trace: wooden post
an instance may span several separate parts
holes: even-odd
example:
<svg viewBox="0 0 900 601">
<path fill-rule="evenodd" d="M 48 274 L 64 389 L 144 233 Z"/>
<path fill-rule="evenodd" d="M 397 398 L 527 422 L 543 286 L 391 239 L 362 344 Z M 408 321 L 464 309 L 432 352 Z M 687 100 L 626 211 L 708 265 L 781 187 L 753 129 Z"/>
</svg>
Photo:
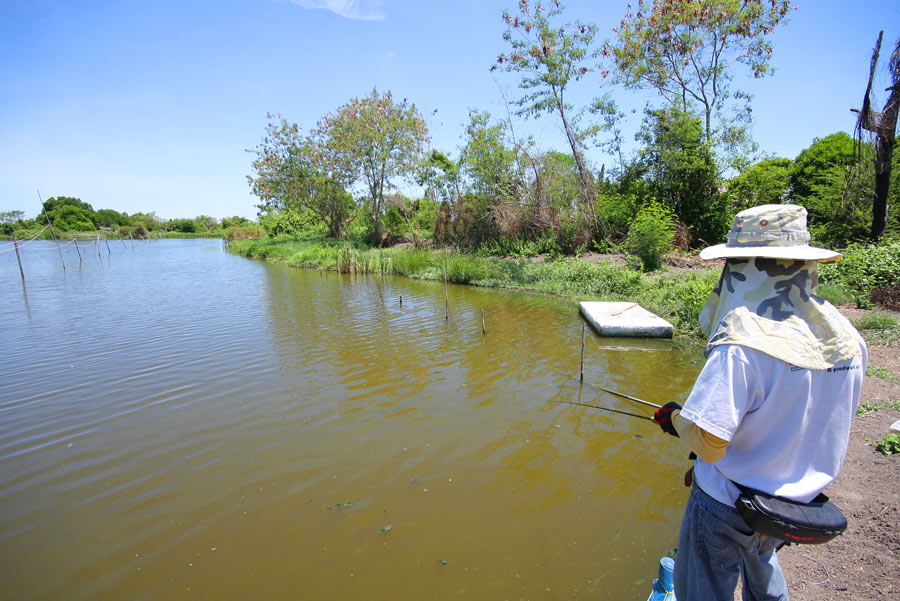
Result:
<svg viewBox="0 0 900 601">
<path fill-rule="evenodd" d="M 108 256 L 111 255 L 111 252 L 108 241 L 108 237 L 104 237 L 104 241 L 107 247 L 108 251 Z"/>
<path fill-rule="evenodd" d="M 48 225 L 50 228 L 56 244 L 62 264 L 64 271 L 66 270 L 58 239 L 56 235 L 48 214 L 44 212 Z M 39 201 L 40 199 L 43 208 L 43 202 L 41 198 L 39 192 Z"/>
<path fill-rule="evenodd" d="M 585 348 L 586 327 L 584 323 L 582 325 L 582 332 L 581 355 L 580 380 L 583 381 L 584 358 Z"/>
<path fill-rule="evenodd" d="M 482 307 L 481 312 L 482 322 L 482 326 L 483 334 L 486 334 L 485 319 L 484 309 Z"/>
<path fill-rule="evenodd" d="M 131 242 L 131 248 L 134 249 L 134 239 L 132 234 L 129 234 L 129 235 Z"/>
<path fill-rule="evenodd" d="M 97 233 L 96 242 L 97 246 L 98 258 L 102 260 L 100 249 L 100 237 L 99 232 Z"/>
<path fill-rule="evenodd" d="M 402 294 L 399 298 L 400 303 L 400 307 L 402 307 Z"/>
<path fill-rule="evenodd" d="M 449 304 L 448 285 L 447 280 L 446 271 L 444 272 L 445 292 L 445 321 L 449 321 Z"/>
<path fill-rule="evenodd" d="M 76 250 L 78 254 L 79 258 L 79 262 L 82 263 L 83 261 L 82 257 L 80 253 L 80 248 L 79 250 L 77 239 L 75 234 L 73 233 L 72 235 Z"/>
<path fill-rule="evenodd" d="M 14 245 L 19 267 L 22 280 L 24 287 L 25 283 L 25 279 L 24 272 L 20 256 L 18 240 L 15 234 L 13 234 L 14 241 Z"/>
</svg>

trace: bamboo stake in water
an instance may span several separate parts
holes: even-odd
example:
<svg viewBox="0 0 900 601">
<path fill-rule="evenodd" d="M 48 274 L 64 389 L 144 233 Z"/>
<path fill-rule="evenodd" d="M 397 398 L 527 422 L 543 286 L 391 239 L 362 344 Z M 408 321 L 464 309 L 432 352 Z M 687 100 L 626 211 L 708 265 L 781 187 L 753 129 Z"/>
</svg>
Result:
<svg viewBox="0 0 900 601">
<path fill-rule="evenodd" d="M 444 272 L 445 292 L 445 321 L 449 321 L 449 302 L 448 287 L 446 271 Z"/>
<path fill-rule="evenodd" d="M 399 298 L 400 302 L 400 306 L 402 307 L 402 294 Z"/>
<path fill-rule="evenodd" d="M 482 307 L 481 312 L 482 322 L 482 326 L 483 334 L 486 334 L 485 319 L 484 309 Z"/>
<path fill-rule="evenodd" d="M 24 272 L 21 261 L 19 249 L 18 239 L 15 234 L 13 235 L 14 241 L 14 245 L 19 267 L 22 280 L 24 287 L 25 283 L 25 279 Z"/>
<path fill-rule="evenodd" d="M 582 325 L 582 332 L 581 355 L 580 377 L 580 381 L 584 380 L 583 376 L 584 362 L 585 347 L 586 329 L 584 322 Z"/>
<path fill-rule="evenodd" d="M 49 215 L 46 211 L 44 211 L 45 217 L 52 234 L 57 247 L 64 271 L 66 270 L 65 265 L 61 251 L 58 238 L 55 233 L 55 227 L 54 229 L 50 220 Z M 39 200 L 41 203 L 43 210 L 43 203 L 39 190 L 38 192 Z"/>
<path fill-rule="evenodd" d="M 79 262 L 82 263 L 83 261 L 82 257 L 80 253 L 80 248 L 79 250 L 77 239 L 75 234 L 73 233 L 72 235 L 75 247 L 79 257 Z"/>
<path fill-rule="evenodd" d="M 108 239 L 107 237 L 104 237 L 104 241 L 107 247 L 108 251 L 108 256 L 112 255 L 111 254 L 111 251 L 109 246 Z"/>
<path fill-rule="evenodd" d="M 96 242 L 98 255 L 98 258 L 102 260 L 102 258 L 100 250 L 100 236 L 98 231 L 96 238 Z"/>
</svg>

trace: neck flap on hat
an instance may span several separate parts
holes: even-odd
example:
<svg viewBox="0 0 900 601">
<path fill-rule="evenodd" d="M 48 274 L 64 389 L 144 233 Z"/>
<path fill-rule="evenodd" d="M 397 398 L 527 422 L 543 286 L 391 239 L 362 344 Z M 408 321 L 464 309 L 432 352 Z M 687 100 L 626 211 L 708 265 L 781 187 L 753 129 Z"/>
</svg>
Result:
<svg viewBox="0 0 900 601">
<path fill-rule="evenodd" d="M 719 344 L 736 344 L 752 348 L 799 367 L 818 370 L 833 367 L 859 354 L 860 350 L 849 321 L 831 304 L 812 294 L 817 284 L 817 263 L 812 261 L 797 261 L 757 258 L 728 260 L 718 283 L 700 314 L 700 325 L 709 340 L 705 350 L 707 355 Z"/>
</svg>

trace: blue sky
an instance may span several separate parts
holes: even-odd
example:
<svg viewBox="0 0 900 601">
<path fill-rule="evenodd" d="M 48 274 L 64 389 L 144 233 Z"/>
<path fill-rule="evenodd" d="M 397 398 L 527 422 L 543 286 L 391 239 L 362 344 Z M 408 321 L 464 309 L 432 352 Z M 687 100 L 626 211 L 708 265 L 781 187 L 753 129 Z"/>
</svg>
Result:
<svg viewBox="0 0 900 601">
<path fill-rule="evenodd" d="M 487 110 L 498 116 L 506 114 L 502 91 L 516 96 L 516 76 L 488 70 L 499 53 L 504 52 L 502 10 L 515 10 L 518 0 L 109 0 L 0 0 L 0 210 L 23 210 L 31 217 L 39 211 L 39 196 L 75 196 L 95 206 L 127 212 L 154 211 L 162 218 L 241 215 L 255 217 L 255 201 L 247 185 L 252 149 L 263 136 L 267 112 L 277 112 L 306 128 L 350 99 L 377 87 L 413 101 L 428 118 L 433 147 L 457 157 L 469 109 Z M 853 133 L 854 118 L 849 109 L 860 106 L 871 52 L 879 29 L 884 29 L 883 66 L 900 33 L 900 3 L 896 0 L 797 0 L 789 22 L 773 35 L 775 75 L 756 81 L 735 80 L 735 86 L 753 92 L 754 136 L 763 151 L 792 159 L 816 138 L 841 130 Z M 596 23 L 602 40 L 625 13 L 627 0 L 565 2 L 569 18 Z M 534 135 L 541 147 L 565 149 L 556 119 L 516 122 L 517 131 Z M 648 97 L 613 89 L 621 108 L 637 110 L 624 134 L 630 141 Z M 590 76 L 577 84 L 576 97 L 587 99 L 600 93 L 598 78 Z M 597 153 L 591 158 L 596 167 L 612 160 Z"/>
</svg>

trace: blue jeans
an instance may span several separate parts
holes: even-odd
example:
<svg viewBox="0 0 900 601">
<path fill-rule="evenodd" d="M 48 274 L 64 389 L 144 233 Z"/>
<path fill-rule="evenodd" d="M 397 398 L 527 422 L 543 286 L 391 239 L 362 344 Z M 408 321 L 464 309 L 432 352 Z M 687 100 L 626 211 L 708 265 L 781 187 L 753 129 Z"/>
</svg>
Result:
<svg viewBox="0 0 900 601">
<path fill-rule="evenodd" d="M 680 601 L 732 601 L 739 574 L 743 583 L 743 601 L 788 601 L 787 587 L 775 551 L 784 541 L 752 533 L 735 508 L 725 505 L 709 496 L 695 484 L 688 500 L 681 528 L 674 571 L 674 584 L 676 597 Z"/>
</svg>

